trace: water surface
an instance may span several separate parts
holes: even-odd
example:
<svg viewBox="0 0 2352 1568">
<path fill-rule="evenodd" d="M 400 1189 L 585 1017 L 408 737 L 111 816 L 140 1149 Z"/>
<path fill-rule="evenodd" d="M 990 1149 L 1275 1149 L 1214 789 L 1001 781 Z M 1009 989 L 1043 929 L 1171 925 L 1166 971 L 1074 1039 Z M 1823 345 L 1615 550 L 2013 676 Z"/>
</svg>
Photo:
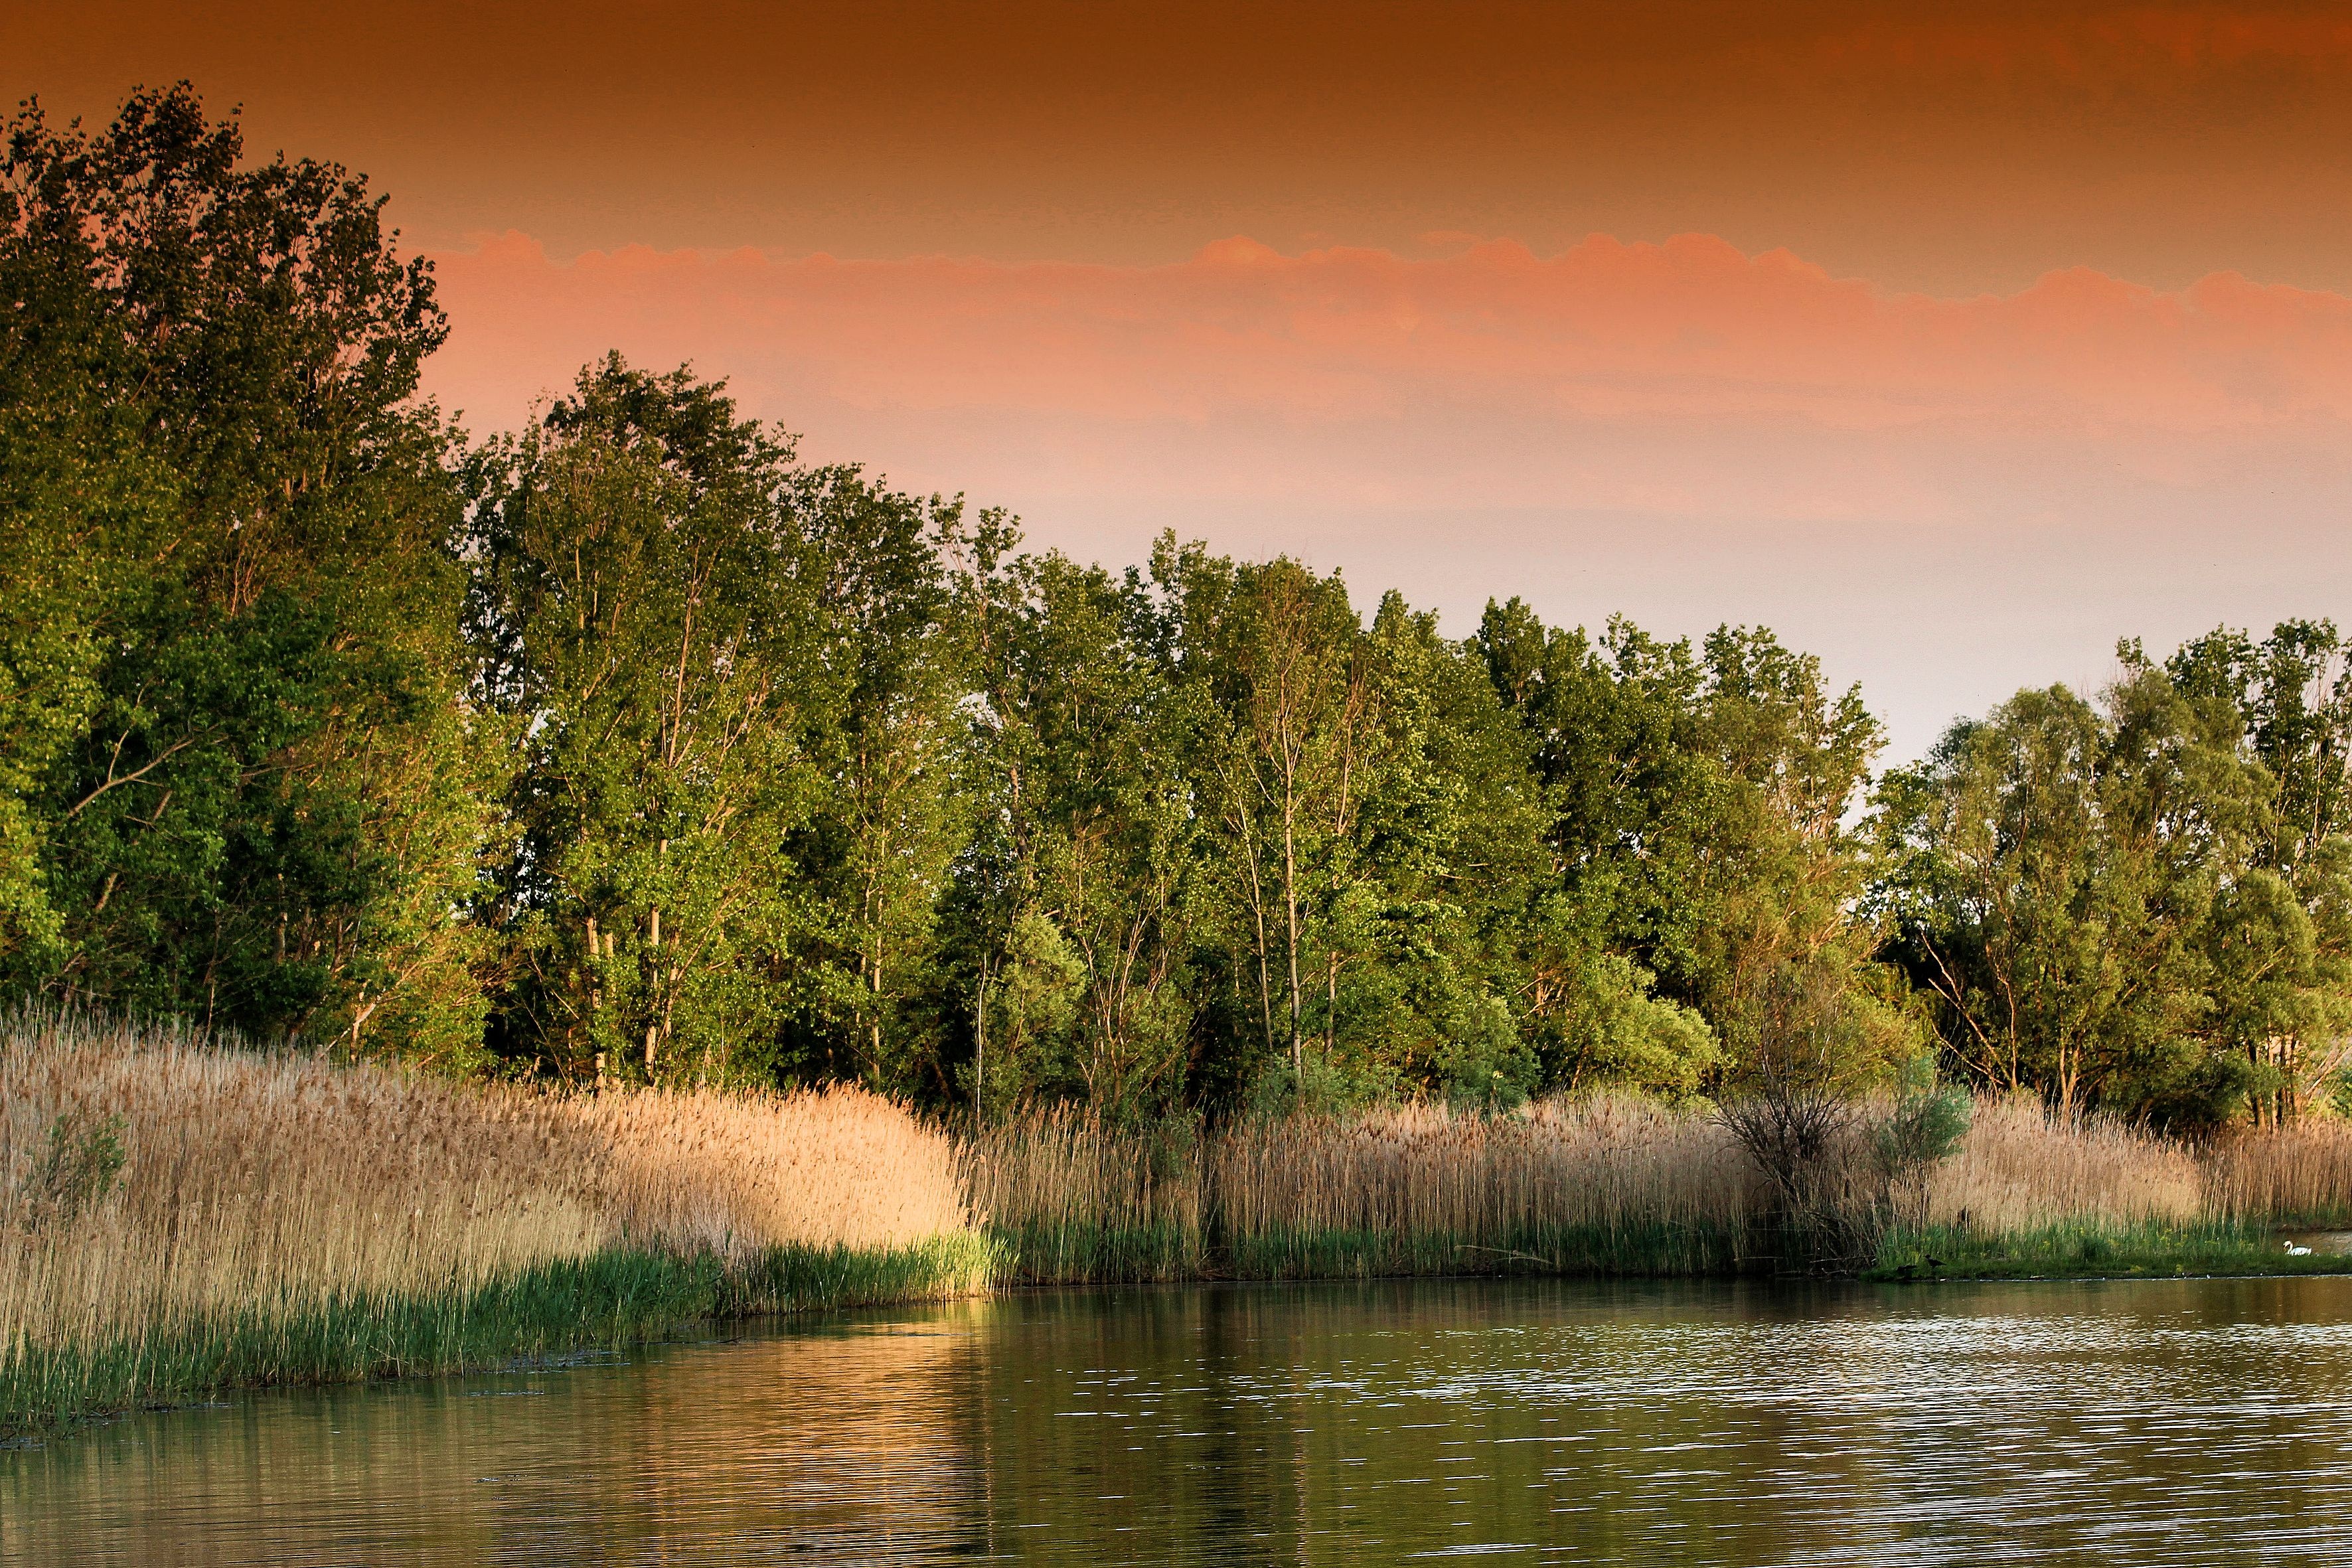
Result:
<svg viewBox="0 0 2352 1568">
<path fill-rule="evenodd" d="M 2040 1563 L 2147 1564 L 2352 1563 L 2352 1279 L 1870 1288 L 1453 1281 L 1038 1294 L 842 1318 L 730 1342 L 665 1346 L 602 1363 L 429 1383 L 247 1395 L 212 1407 L 133 1415 L 37 1449 L 0 1453 L 0 1562 L 149 1564 L 840 1563 L 1387 1563 L 1478 1555 L 1504 1563 L 1726 1564 Z"/>
</svg>

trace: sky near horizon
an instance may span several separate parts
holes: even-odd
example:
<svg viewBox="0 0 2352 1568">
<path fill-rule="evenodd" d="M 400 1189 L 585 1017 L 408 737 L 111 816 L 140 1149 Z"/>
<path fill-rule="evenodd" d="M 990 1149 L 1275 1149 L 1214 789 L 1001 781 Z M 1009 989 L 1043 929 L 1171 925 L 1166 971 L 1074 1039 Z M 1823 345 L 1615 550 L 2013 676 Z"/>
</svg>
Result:
<svg viewBox="0 0 2352 1568">
<path fill-rule="evenodd" d="M 801 434 L 805 457 L 861 459 L 902 485 L 1010 507 L 1037 543 L 1117 563 L 1138 558 L 1159 529 L 1344 570 L 1367 607 L 1390 585 L 1466 634 L 1488 595 L 1521 594 L 1550 620 L 1596 625 L 1618 612 L 1667 634 L 1762 621 L 1863 687 L 1902 757 L 2023 683 L 2103 681 L 2119 636 L 2160 647 L 2210 626 L 2352 613 L 2352 8 L 2339 5 L 1355 4 L 383 5 L 357 9 L 93 1 L 0 16 L 0 92 L 98 120 L 133 85 L 191 79 L 217 111 L 242 103 L 249 148 L 334 159 L 371 176 L 409 245 L 433 256 L 454 330 L 427 388 L 477 432 L 511 426 L 602 350 L 728 376 L 746 408 Z"/>
</svg>

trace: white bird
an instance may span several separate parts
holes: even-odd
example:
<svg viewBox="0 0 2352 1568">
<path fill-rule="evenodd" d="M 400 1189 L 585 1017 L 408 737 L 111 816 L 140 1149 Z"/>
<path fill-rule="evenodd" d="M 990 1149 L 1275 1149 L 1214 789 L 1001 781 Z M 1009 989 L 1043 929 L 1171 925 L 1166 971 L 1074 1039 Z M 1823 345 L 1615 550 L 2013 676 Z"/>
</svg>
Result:
<svg viewBox="0 0 2352 1568">
<path fill-rule="evenodd" d="M 2307 1246 L 2297 1245 L 2290 1241 L 2285 1244 L 2285 1249 L 2288 1255 L 2297 1257 L 2311 1255 L 2313 1249 Z"/>
</svg>

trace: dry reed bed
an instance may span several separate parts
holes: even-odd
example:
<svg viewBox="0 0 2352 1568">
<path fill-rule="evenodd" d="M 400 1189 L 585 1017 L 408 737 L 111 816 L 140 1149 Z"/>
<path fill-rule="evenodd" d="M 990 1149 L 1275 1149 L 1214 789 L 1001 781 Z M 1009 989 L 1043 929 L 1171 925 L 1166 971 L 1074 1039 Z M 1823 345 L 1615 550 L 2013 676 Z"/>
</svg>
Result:
<svg viewBox="0 0 2352 1568">
<path fill-rule="evenodd" d="M 2031 1098 L 1979 1103 L 1958 1151 L 1936 1172 L 1929 1187 L 1929 1221 L 1990 1236 L 2085 1220 L 2122 1226 L 2158 1222 L 2181 1223 L 2207 1217 L 2206 1173 L 2195 1153 L 2179 1143 L 2102 1118 L 2059 1120 Z"/>
<path fill-rule="evenodd" d="M 975 1207 L 1040 1256 L 1024 1258 L 1033 1277 L 1087 1277 L 1085 1247 L 1069 1238 L 1171 1229 L 1188 1233 L 1185 1255 L 1199 1258 L 1206 1231 L 1234 1254 L 1256 1242 L 1319 1236 L 1445 1240 L 1501 1250 L 1573 1232 L 1636 1237 L 1662 1230 L 1736 1237 L 1764 1218 L 1767 1193 L 1732 1135 L 1707 1112 L 1607 1096 L 1535 1105 L 1512 1117 L 1466 1117 L 1435 1106 L 1403 1106 L 1346 1119 L 1311 1117 L 1243 1123 L 1196 1141 L 1118 1132 L 1060 1110 L 987 1131 L 965 1150 Z M 2199 1149 L 2106 1119 L 2054 1117 L 2031 1099 L 1979 1103 L 1958 1152 L 1934 1173 L 1927 1194 L 1927 1221 L 1990 1239 L 2082 1223 L 2110 1228 L 2352 1215 L 2352 1125 L 2315 1121 Z M 1868 1140 L 1853 1141 L 1853 1191 L 1868 1191 Z M 1631 1264 L 1664 1256 L 1653 1249 L 1621 1254 Z"/>
<path fill-rule="evenodd" d="M 1319 1119 L 1249 1125 L 1214 1142 L 1210 1155 L 1220 1217 L 1237 1237 L 1329 1231 L 1447 1237 L 1497 1245 L 1536 1230 L 1588 1226 L 1604 1229 L 1688 1223 L 1739 1225 L 1755 1208 L 1755 1184 L 1745 1156 L 1717 1123 L 1628 1098 L 1539 1104 L 1522 1116 L 1489 1118 L 1454 1114 L 1442 1106 L 1409 1105 L 1348 1121 Z"/>
<path fill-rule="evenodd" d="M 383 1069 L 220 1049 L 170 1032 L 137 1032 L 65 1018 L 0 1026 L 0 1363 L 15 1345 L 103 1344 L 188 1321 L 298 1311 L 329 1299 L 460 1291 L 542 1263 L 581 1258 L 623 1243 L 750 1257 L 774 1245 L 881 1247 L 912 1244 L 971 1229 L 949 1139 L 890 1103 L 855 1089 L 770 1099 L 658 1091 L 573 1098 L 463 1088 Z M 118 1126 L 124 1163 L 104 1198 L 69 1215 L 39 1181 L 59 1125 L 78 1137 Z"/>
<path fill-rule="evenodd" d="M 2352 1124 L 2340 1120 L 2305 1119 L 2283 1127 L 2246 1132 L 2218 1144 L 2206 1156 L 2207 1204 L 2211 1212 L 2235 1218 L 2342 1224 L 2352 1220 Z"/>
<path fill-rule="evenodd" d="M 1059 1109 L 982 1131 L 964 1149 L 974 1208 L 1013 1244 L 1021 1273 L 1034 1279 L 1153 1279 L 1200 1272 L 1214 1247 L 1220 1268 L 1277 1273 L 1444 1268 L 1508 1259 L 1570 1264 L 1568 1257 L 1536 1258 L 1520 1250 L 1587 1232 L 1579 1254 L 1589 1267 L 1612 1256 L 1591 1250 L 1589 1238 L 1639 1235 L 1648 1251 L 1615 1254 L 1629 1268 L 1710 1266 L 1706 1247 L 1658 1247 L 1660 1231 L 1733 1237 L 1757 1210 L 1754 1180 L 1738 1146 L 1715 1121 L 1629 1099 L 1603 1098 L 1535 1107 L 1520 1117 L 1484 1118 L 1417 1104 L 1349 1117 L 1248 1121 L 1202 1137 L 1188 1127 L 1125 1132 Z"/>
<path fill-rule="evenodd" d="M 1068 1111 L 1042 1114 L 958 1143 L 895 1105 L 852 1088 L 779 1098 L 685 1091 L 569 1097 L 459 1087 L 383 1069 L 224 1050 L 182 1037 L 61 1019 L 0 1026 L 0 1362 L 12 1346 L 102 1342 L 210 1316 L 293 1313 L 326 1299 L 461 1291 L 517 1271 L 633 1244 L 749 1260 L 778 1246 L 887 1248 L 970 1234 L 977 1218 L 1050 1255 L 1044 1275 L 1084 1276 L 1104 1237 L 1122 1237 L 1119 1268 L 1162 1275 L 1196 1269 L 1211 1233 L 1226 1247 L 1309 1236 L 1427 1238 L 1502 1249 L 1567 1232 L 1736 1231 L 1759 1218 L 1764 1194 L 1733 1138 L 1709 1115 L 1604 1096 L 1488 1119 L 1411 1105 L 1350 1118 L 1246 1122 L 1203 1138 L 1185 1127 L 1121 1133 Z M 2085 1219 L 2121 1225 L 2352 1215 L 2352 1127 L 2320 1121 L 2241 1138 L 2202 1152 L 2110 1122 L 2054 1121 L 2031 1101 L 1979 1105 L 1966 1141 L 1931 1184 L 1929 1219 L 1990 1237 Z M 121 1179 L 86 1212 L 60 1213 L 53 1128 L 79 1136 L 120 1125 Z"/>
<path fill-rule="evenodd" d="M 961 1164 L 973 1208 L 988 1223 L 1044 1230 L 1078 1226 L 1121 1232 L 1197 1231 L 1201 1225 L 1202 1176 L 1195 1141 L 1162 1131 L 1147 1134 L 1114 1129 L 1080 1111 L 1057 1106 L 1010 1123 L 983 1129 L 961 1145 Z"/>
</svg>

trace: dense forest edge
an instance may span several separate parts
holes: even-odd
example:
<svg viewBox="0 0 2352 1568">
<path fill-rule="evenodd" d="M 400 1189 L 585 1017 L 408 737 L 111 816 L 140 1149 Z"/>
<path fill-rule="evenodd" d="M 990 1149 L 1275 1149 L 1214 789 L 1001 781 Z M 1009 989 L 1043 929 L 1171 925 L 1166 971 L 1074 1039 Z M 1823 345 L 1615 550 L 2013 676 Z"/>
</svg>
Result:
<svg viewBox="0 0 2352 1568">
<path fill-rule="evenodd" d="M 472 437 L 416 391 L 449 324 L 363 178 L 310 159 L 258 159 L 184 87 L 134 95 L 108 127 L 55 126 L 31 103 L 8 121 L 0 198 L 0 1004 L 16 1009 L 0 1163 L 12 1247 L 41 1247 L 138 1173 L 142 1120 L 91 1086 L 19 1094 L 31 1042 L 85 1033 L 235 1040 L 244 1059 L 552 1104 L 870 1092 L 954 1130 L 966 1214 L 877 1247 L 968 1237 L 934 1282 L 1498 1266 L 2022 1271 L 2273 1268 L 2274 1223 L 2342 1221 L 2334 1131 L 2352 1105 L 2352 684 L 2344 637 L 2325 618 L 2209 634 L 2161 656 L 2126 641 L 2105 690 L 2026 689 L 1897 768 L 1864 700 L 1763 628 L 1727 626 L 1696 641 L 1550 626 L 1510 598 L 1458 640 L 1393 591 L 1371 605 L 1297 560 L 1236 561 L 1172 535 L 1123 570 L 1024 549 L 1016 519 L 799 455 L 699 373 L 594 362 L 513 434 Z M 1573 1221 L 1467 1205 L 1423 1229 L 1318 1194 L 1377 1185 L 1439 1147 L 1553 1192 L 1580 1160 L 1633 1160 L 1608 1116 L 1739 1167 L 1704 1224 L 1672 1207 Z M 1992 1247 L 1982 1205 L 1932 1207 L 1973 1134 L 2028 1108 L 2057 1137 L 2140 1139 L 2146 1189 L 2205 1194 L 2040 1210 Z M 467 1365 L 625 1319 L 552 1275 L 544 1322 L 330 1366 Z M 649 1252 L 561 1247 L 531 1258 L 661 1258 L 678 1302 L 816 1301 L 729 1285 L 731 1253 L 694 1239 Z M 2309 1170 L 2261 1202 L 2210 1194 L 2290 1145 Z M 1103 1195 L 1094 1218 L 1063 1212 L 1035 1168 Z"/>
</svg>

